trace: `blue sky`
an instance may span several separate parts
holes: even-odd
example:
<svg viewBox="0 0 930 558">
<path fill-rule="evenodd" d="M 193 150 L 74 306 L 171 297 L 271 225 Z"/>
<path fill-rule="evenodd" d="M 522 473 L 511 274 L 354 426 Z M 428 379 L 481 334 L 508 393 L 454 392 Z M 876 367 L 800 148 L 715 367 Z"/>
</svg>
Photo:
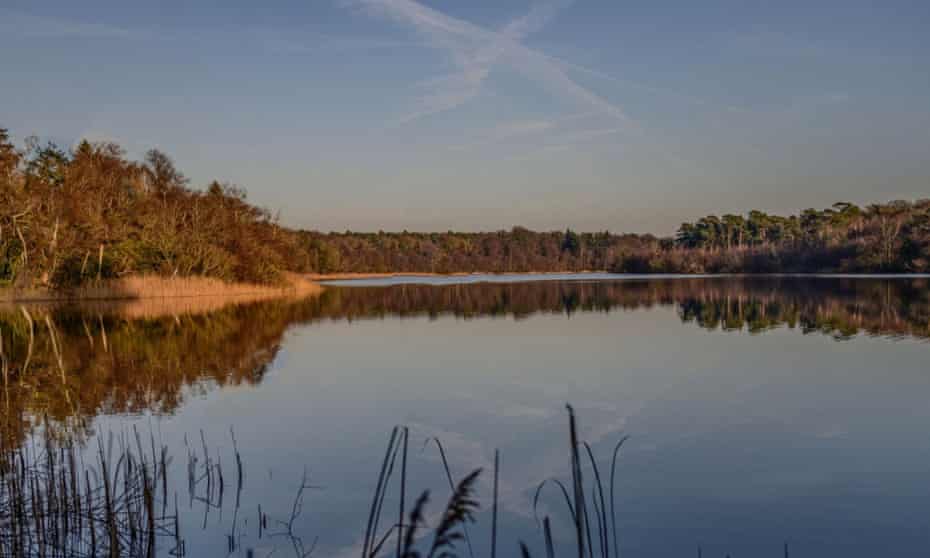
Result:
<svg viewBox="0 0 930 558">
<path fill-rule="evenodd" d="M 791 211 L 841 200 L 861 202 L 930 196 L 930 3 L 923 1 L 750 1 L 496 0 L 377 0 L 85 2 L 3 0 L 0 4 L 0 123 L 20 139 L 32 134 L 70 146 L 78 138 L 118 141 L 135 158 L 152 146 L 168 151 L 196 186 L 215 178 L 243 185 L 253 201 L 279 211 L 287 224 L 327 230 L 490 230 L 519 224 L 540 229 L 576 229 L 670 233 L 680 221 L 711 212 Z"/>
</svg>

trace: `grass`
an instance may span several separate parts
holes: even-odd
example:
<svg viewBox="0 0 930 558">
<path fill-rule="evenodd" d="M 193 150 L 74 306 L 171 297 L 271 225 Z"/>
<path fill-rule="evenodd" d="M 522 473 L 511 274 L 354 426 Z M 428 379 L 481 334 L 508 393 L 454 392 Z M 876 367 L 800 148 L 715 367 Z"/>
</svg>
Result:
<svg viewBox="0 0 930 558">
<path fill-rule="evenodd" d="M 318 284 L 295 274 L 288 274 L 283 285 L 266 285 L 246 283 L 232 283 L 213 278 L 196 276 L 190 277 L 133 276 L 96 282 L 65 290 L 35 289 L 0 289 L 0 302 L 48 302 L 102 300 L 133 300 L 198 297 L 250 297 L 253 301 L 293 294 L 317 294 L 323 289 Z"/>
<path fill-rule="evenodd" d="M 159 487 L 165 488 L 169 460 L 166 451 L 157 452 L 153 438 L 149 447 L 144 447 L 142 439 L 136 432 L 133 440 L 125 436 L 118 439 L 118 449 L 114 452 L 115 439 L 111 436 L 106 444 L 100 438 L 94 464 L 86 467 L 73 445 L 55 448 L 48 437 L 43 447 L 32 445 L 4 455 L 0 497 L 0 556 L 80 557 L 87 556 L 155 556 L 156 537 L 177 534 L 177 517 L 156 506 L 156 495 Z"/>
<path fill-rule="evenodd" d="M 609 486 L 605 487 L 592 447 L 579 439 L 577 421 L 573 408 L 567 405 L 569 428 L 568 435 L 572 490 L 559 479 L 548 479 L 537 487 L 533 505 L 546 557 L 573 556 L 580 558 L 621 558 L 616 519 L 616 472 L 621 450 L 628 437 L 621 438 L 614 447 L 610 462 Z M 433 558 L 439 556 L 475 556 L 468 530 L 469 524 L 474 523 L 479 504 L 474 497 L 474 487 L 483 470 L 475 469 L 455 485 L 442 444 L 434 437 L 425 443 L 435 442 L 452 492 L 437 526 L 431 533 L 424 529 L 424 515 L 430 499 L 430 491 L 420 493 L 406 519 L 402 513 L 395 524 L 379 532 L 379 525 L 391 478 L 396 474 L 399 478 L 399 500 L 404 503 L 406 451 L 409 432 L 406 428 L 394 427 L 382 462 L 370 511 L 360 558 L 376 558 L 389 555 L 385 550 L 387 542 L 393 537 L 397 544 L 396 558 Z M 557 548 L 553 538 L 551 517 L 538 518 L 539 503 L 544 488 L 550 484 L 559 488 L 573 525 L 574 538 L 565 548 Z M 491 522 L 489 552 L 490 558 L 495 558 L 498 551 L 498 523 L 500 454 L 496 450 L 494 460 Z M 502 549 L 503 555 L 510 556 L 517 550 L 523 558 L 533 558 L 526 541 L 520 541 L 515 549 Z M 585 482 L 585 471 L 593 475 L 589 484 Z M 787 542 L 784 547 L 784 557 L 788 557 Z M 593 495 L 590 499 L 585 497 L 587 489 Z M 394 472 L 399 459 L 400 471 Z M 585 456 L 589 467 L 585 467 Z"/>
<path fill-rule="evenodd" d="M 134 428 L 131 434 L 98 439 L 96 452 L 91 463 L 85 463 L 81 452 L 71 445 L 56 447 L 51 437 L 16 448 L 0 448 L 0 556 L 68 557 L 123 556 L 151 558 L 157 555 L 186 556 L 187 546 L 180 526 L 177 491 L 169 485 L 171 459 L 165 446 L 158 446 L 152 434 L 145 440 Z M 426 440 L 437 445 L 451 493 L 433 529 L 425 521 L 431 492 L 423 491 L 406 510 L 407 466 L 410 432 L 406 427 L 394 427 L 382 459 L 364 533 L 360 558 L 405 558 L 476 557 L 468 529 L 475 522 L 480 506 L 475 490 L 483 469 L 476 469 L 456 481 L 451 473 L 443 445 L 436 439 Z M 616 444 L 610 462 L 609 486 L 605 486 L 592 447 L 578 437 L 577 419 L 571 406 L 567 406 L 571 489 L 559 479 L 549 479 L 538 486 L 533 504 L 545 557 L 574 556 L 581 558 L 620 558 L 615 510 L 616 467 L 626 436 Z M 188 499 L 204 505 L 204 528 L 211 511 L 222 513 L 224 499 L 232 489 L 236 491 L 232 525 L 226 537 L 226 555 L 240 551 L 240 497 L 244 481 L 243 464 L 234 433 L 230 430 L 235 466 L 235 483 L 223 468 L 219 453 L 211 453 L 202 430 L 197 444 L 185 437 Z M 259 504 L 256 524 L 259 538 L 282 537 L 297 558 L 313 556 L 317 540 L 306 545 L 294 529 L 303 509 L 307 489 L 317 488 L 307 483 L 306 471 L 296 492 L 288 519 L 271 522 Z M 558 548 L 553 538 L 551 516 L 538 518 L 540 496 L 546 486 L 558 486 L 573 526 L 573 538 Z M 489 557 L 515 555 L 532 558 L 530 547 L 522 540 L 513 548 L 499 548 L 498 529 L 500 454 L 495 451 Z M 392 479 L 400 502 L 395 522 L 381 526 Z M 280 527 L 269 531 L 269 523 Z M 789 557 L 787 543 L 783 555 Z"/>
</svg>

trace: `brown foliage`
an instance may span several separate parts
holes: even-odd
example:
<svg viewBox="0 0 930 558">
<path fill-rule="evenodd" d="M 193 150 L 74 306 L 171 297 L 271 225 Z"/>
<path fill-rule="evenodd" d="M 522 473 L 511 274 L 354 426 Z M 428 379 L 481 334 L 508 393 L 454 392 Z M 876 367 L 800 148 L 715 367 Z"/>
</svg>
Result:
<svg viewBox="0 0 930 558">
<path fill-rule="evenodd" d="M 375 233 L 298 231 L 281 226 L 270 211 L 248 203 L 244 189 L 213 181 L 205 190 L 192 189 L 167 155 L 152 149 L 141 163 L 127 160 L 117 144 L 82 142 L 70 152 L 31 141 L 27 150 L 17 150 L 4 129 L 0 129 L 0 284 L 64 288 L 137 274 L 188 277 L 211 277 L 231 282 L 280 283 L 284 272 L 348 273 L 385 273 L 524 272 L 602 270 L 635 273 L 884 272 L 920 272 L 930 270 L 930 200 L 877 204 L 864 208 L 843 202 L 821 211 L 811 209 L 786 217 L 751 211 L 746 215 L 709 216 L 681 226 L 675 239 L 648 235 L 533 231 L 517 226 L 508 231 L 469 233 Z"/>
</svg>

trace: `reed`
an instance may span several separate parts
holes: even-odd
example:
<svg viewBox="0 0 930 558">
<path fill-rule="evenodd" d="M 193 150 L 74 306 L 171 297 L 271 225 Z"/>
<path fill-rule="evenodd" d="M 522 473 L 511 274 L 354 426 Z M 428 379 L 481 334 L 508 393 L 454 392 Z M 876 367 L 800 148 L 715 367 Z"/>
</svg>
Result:
<svg viewBox="0 0 930 558">
<path fill-rule="evenodd" d="M 167 277 L 151 275 L 136 275 L 92 282 L 70 289 L 0 289 L 0 302 L 69 302 L 93 300 L 131 300 L 198 297 L 246 297 L 257 300 L 295 294 L 303 295 L 320 293 L 323 288 L 318 284 L 297 274 L 286 274 L 285 279 L 281 284 L 231 283 L 219 279 L 199 276 L 177 277 Z"/>
<path fill-rule="evenodd" d="M 143 452 L 141 437 L 135 432 L 135 447 L 126 435 L 118 439 L 119 449 L 114 451 L 115 438 L 111 436 L 106 443 L 100 438 L 94 462 L 86 467 L 73 444 L 55 448 L 49 436 L 44 444 L 34 443 L 4 453 L 0 494 L 0 556 L 82 557 L 87 556 L 136 556 L 149 558 L 156 555 L 155 537 L 167 533 L 173 518 L 156 512 L 156 497 L 159 480 L 168 466 L 167 453 Z"/>
<path fill-rule="evenodd" d="M 534 514 L 539 525 L 538 509 L 541 496 L 545 487 L 551 484 L 559 488 L 572 521 L 576 540 L 570 552 L 581 558 L 599 556 L 603 558 L 610 558 L 612 548 L 614 557 L 619 557 L 619 550 L 616 520 L 615 497 L 616 466 L 620 450 L 628 437 L 623 437 L 614 448 L 610 465 L 609 487 L 609 503 L 605 497 L 605 487 L 593 449 L 589 443 L 579 439 L 577 421 L 572 405 L 566 405 L 569 421 L 571 491 L 561 480 L 553 478 L 545 480 L 538 485 L 534 498 Z M 550 517 L 546 516 L 541 523 L 541 528 L 547 557 L 553 557 L 557 555 L 552 535 Z M 590 487 L 591 499 L 585 497 L 586 488 L 582 454 L 582 448 L 587 456 L 593 478 Z M 524 544 L 520 549 L 524 556 L 531 556 L 529 551 Z M 589 501 L 594 510 L 588 510 Z M 594 530 L 592 535 L 592 514 Z"/>
<path fill-rule="evenodd" d="M 381 535 L 378 528 L 381 512 L 397 462 L 400 455 L 399 499 L 403 507 L 406 488 L 406 459 L 409 430 L 403 427 L 394 427 L 384 455 L 369 514 L 362 551 L 362 558 L 374 558 L 380 555 L 386 541 L 396 534 L 397 540 L 396 558 L 429 558 L 435 556 L 457 556 L 456 542 L 467 541 L 469 555 L 474 556 L 466 526 L 474 521 L 479 505 L 472 493 L 482 469 L 474 470 L 455 486 L 438 526 L 434 529 L 432 543 L 421 551 L 417 547 L 417 541 L 428 537 L 417 535 L 423 531 L 423 517 L 429 498 L 429 491 L 422 493 L 411 510 L 405 525 L 403 516 Z M 603 481 L 591 446 L 579 439 L 577 423 L 573 408 L 569 405 L 567 409 L 569 421 L 570 463 L 572 482 L 571 494 L 560 479 L 549 479 L 538 485 L 534 499 L 534 510 L 538 509 L 539 501 L 545 486 L 551 483 L 560 488 L 570 514 L 575 532 L 575 542 L 572 552 L 583 558 L 594 558 L 596 548 L 602 558 L 610 558 L 612 540 L 615 556 L 618 552 L 613 485 L 616 479 L 616 462 L 625 437 L 615 447 L 611 465 L 610 487 L 611 503 L 607 503 Z M 490 557 L 494 558 L 498 551 L 498 528 L 500 453 L 495 450 L 491 502 Z M 556 550 L 553 540 L 550 519 L 547 515 L 541 525 L 547 556 L 556 556 Z M 584 497 L 586 490 L 582 449 L 586 451 L 594 480 L 590 486 L 593 496 L 590 500 Z M 449 485 L 454 486 L 446 454 L 439 440 L 431 437 L 426 444 L 434 440 L 439 450 L 442 463 Z M 521 541 L 518 548 L 522 556 L 531 557 L 529 547 Z M 594 515 L 596 540 L 592 534 L 590 518 Z M 589 500 L 594 509 L 589 511 Z"/>
<path fill-rule="evenodd" d="M 147 444 L 136 428 L 130 433 L 97 438 L 96 452 L 82 452 L 70 442 L 62 443 L 46 431 L 44 438 L 33 437 L 29 443 L 13 447 L 0 447 L 0 558 L 31 556 L 43 558 L 124 557 L 152 558 L 157 555 L 186 556 L 186 544 L 181 532 L 177 492 L 169 486 L 171 458 L 165 445 L 158 446 L 151 432 Z M 221 508 L 226 483 L 219 454 L 212 458 L 205 436 L 201 433 L 201 456 L 188 448 L 188 477 L 191 503 L 202 502 L 206 512 Z M 237 500 L 229 541 L 230 552 L 236 548 L 239 494 L 243 483 L 243 467 L 234 432 L 230 429 L 237 466 Z M 173 513 L 169 513 L 169 492 L 173 498 Z M 93 458 L 85 464 L 85 455 Z M 259 524 L 264 524 L 260 511 Z"/>
<path fill-rule="evenodd" d="M 135 428 L 129 434 L 98 436 L 96 452 L 82 452 L 70 443 L 61 444 L 50 435 L 13 447 L 0 447 L 0 558 L 25 556 L 46 558 L 107 556 L 151 558 L 157 555 L 186 556 L 188 547 L 182 534 L 177 491 L 168 485 L 171 460 L 166 446 L 157 444 L 153 433 L 145 440 Z M 467 527 L 475 522 L 480 506 L 475 490 L 483 469 L 475 469 L 456 482 L 440 440 L 431 437 L 424 446 L 435 441 L 451 494 L 433 529 L 425 519 L 431 492 L 423 491 L 407 512 L 409 428 L 398 426 L 392 430 L 379 470 L 361 548 L 362 558 L 379 558 L 394 554 L 396 558 L 433 558 L 475 554 Z M 603 477 L 592 445 L 582 440 L 573 408 L 567 405 L 570 483 L 553 477 L 537 485 L 533 505 L 546 558 L 574 555 L 584 558 L 620 556 L 615 501 L 618 458 L 627 436 L 614 445 L 608 478 Z M 219 451 L 211 451 L 203 430 L 196 444 L 184 437 L 189 502 L 203 504 L 204 524 L 213 509 L 221 514 L 227 483 Z M 318 539 L 305 546 L 298 529 L 307 490 L 317 488 L 309 483 L 305 470 L 287 518 L 270 522 L 268 516 L 258 504 L 257 538 L 283 538 L 297 558 L 306 558 L 314 554 Z M 520 540 L 511 549 L 499 545 L 500 453 L 495 450 L 492 488 L 489 556 L 518 554 L 532 558 L 531 546 Z M 574 536 L 557 546 L 550 516 L 537 517 L 541 498 L 547 486 L 556 487 L 571 520 Z M 245 480 L 244 466 L 234 431 L 229 432 L 236 469 L 236 495 L 231 527 L 225 535 L 227 556 L 240 551 L 240 495 Z M 397 490 L 399 505 L 397 521 L 382 530 L 379 526 L 384 512 L 384 505 L 392 486 Z M 787 542 L 782 550 L 788 558 Z"/>
</svg>

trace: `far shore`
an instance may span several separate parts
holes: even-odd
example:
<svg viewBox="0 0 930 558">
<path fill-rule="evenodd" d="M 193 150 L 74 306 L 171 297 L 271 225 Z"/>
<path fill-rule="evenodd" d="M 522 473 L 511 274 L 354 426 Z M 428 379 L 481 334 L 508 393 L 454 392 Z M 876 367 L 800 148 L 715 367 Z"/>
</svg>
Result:
<svg viewBox="0 0 930 558">
<path fill-rule="evenodd" d="M 325 286 L 325 282 L 382 279 L 467 277 L 478 276 L 535 276 L 558 275 L 609 275 L 628 278 L 693 278 L 720 277 L 793 277 L 822 278 L 872 278 L 883 279 L 906 278 L 930 278 L 930 273 L 909 273 L 889 272 L 885 273 L 867 272 L 858 273 L 846 272 L 783 272 L 761 273 L 627 273 L 602 270 L 583 270 L 579 271 L 524 271 L 502 272 L 452 272 L 448 273 L 426 272 L 349 272 L 325 274 L 301 274 L 307 280 Z"/>
<path fill-rule="evenodd" d="M 447 273 L 429 272 L 384 272 L 380 273 L 370 272 L 348 272 L 324 274 L 314 273 L 301 275 L 306 279 L 314 282 L 379 279 L 390 278 L 417 277 L 465 277 L 477 275 L 546 275 L 579 274 L 612 273 L 604 270 L 584 270 L 580 271 L 523 271 L 501 272 L 451 272 Z"/>
<path fill-rule="evenodd" d="M 266 285 L 240 282 L 232 283 L 205 277 L 183 277 L 133 276 L 96 282 L 76 288 L 59 290 L 44 288 L 21 289 L 0 287 L 0 305 L 17 304 L 62 304 L 94 302 L 147 301 L 155 299 L 185 299 L 206 298 L 254 301 L 291 296 L 310 296 L 319 294 L 326 288 L 326 282 L 382 279 L 471 277 L 476 276 L 530 276 L 608 274 L 620 277 L 723 277 L 758 276 L 860 278 L 928 278 L 930 274 L 868 273 L 781 273 L 759 274 L 653 274 L 619 273 L 595 270 L 576 271 L 455 272 L 448 273 L 428 272 L 348 272 L 321 274 L 317 273 L 288 273 L 282 285 Z"/>
</svg>

